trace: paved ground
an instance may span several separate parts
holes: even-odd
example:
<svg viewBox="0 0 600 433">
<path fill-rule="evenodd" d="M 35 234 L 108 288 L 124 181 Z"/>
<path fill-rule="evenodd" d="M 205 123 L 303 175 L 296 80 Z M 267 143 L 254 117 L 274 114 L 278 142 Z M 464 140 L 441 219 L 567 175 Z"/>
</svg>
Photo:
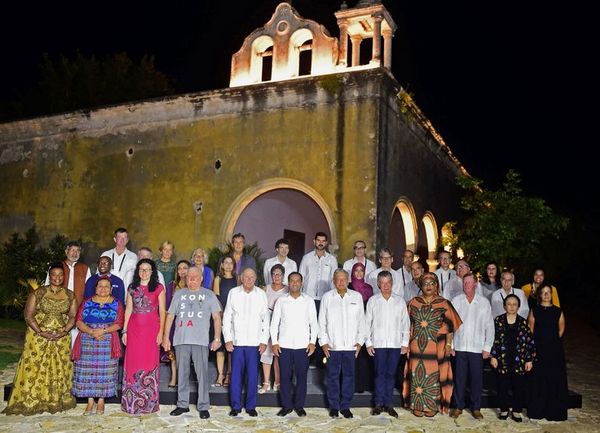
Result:
<svg viewBox="0 0 600 433">
<path fill-rule="evenodd" d="M 543 432 L 547 433 L 578 432 L 600 432 L 600 335 L 582 322 L 583 315 L 574 311 L 567 311 L 567 332 L 565 343 L 567 353 L 570 388 L 583 395 L 583 409 L 569 410 L 569 420 L 563 423 L 526 421 L 520 424 L 497 420 L 495 410 L 483 409 L 484 421 L 477 421 L 464 414 L 457 420 L 438 415 L 432 419 L 419 419 L 404 411 L 400 411 L 400 419 L 394 420 L 387 416 L 370 417 L 368 409 L 364 408 L 354 410 L 355 418 L 351 420 L 340 419 L 330 420 L 325 409 L 309 409 L 307 417 L 302 419 L 292 415 L 282 419 L 276 416 L 277 408 L 259 408 L 259 417 L 253 420 L 245 415 L 235 418 L 227 417 L 228 407 L 212 407 L 210 420 L 200 420 L 196 411 L 192 409 L 190 413 L 176 418 L 168 415 L 173 406 L 163 406 L 158 414 L 142 417 L 133 417 L 123 414 L 118 405 L 107 405 L 106 415 L 100 416 L 83 417 L 84 404 L 63 414 L 51 415 L 47 414 L 28 417 L 0 415 L 0 433 L 17 433 L 34 431 L 55 432 L 96 432 L 100 433 L 125 432 L 191 432 L 200 430 L 209 431 L 244 432 L 298 432 L 305 433 L 329 431 L 340 433 L 345 432 L 404 432 L 408 433 L 425 432 Z M 0 384 L 12 382 L 15 366 L 13 365 L 0 373 Z M 4 409 L 3 393 L 0 389 L 0 409 Z"/>
</svg>

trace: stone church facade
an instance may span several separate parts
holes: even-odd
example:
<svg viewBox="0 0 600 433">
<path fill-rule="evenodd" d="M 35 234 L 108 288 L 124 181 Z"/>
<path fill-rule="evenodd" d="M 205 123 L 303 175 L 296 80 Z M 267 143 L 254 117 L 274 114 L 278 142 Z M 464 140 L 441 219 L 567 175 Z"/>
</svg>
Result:
<svg viewBox="0 0 600 433">
<path fill-rule="evenodd" d="M 341 38 L 331 37 L 323 26 L 301 17 L 289 3 L 280 3 L 268 23 L 248 36 L 239 51 L 233 55 L 230 88 L 0 124 L 0 178 L 3 188 L 0 210 L 0 240 L 35 224 L 46 238 L 61 232 L 72 238 L 82 237 L 91 252 L 111 245 L 112 231 L 119 226 L 127 227 L 136 246 L 147 245 L 156 249 L 163 240 L 170 239 L 183 259 L 197 245 L 207 248 L 221 244 L 242 228 L 250 242 L 255 240 L 272 256 L 272 242 L 287 233 L 299 235 L 308 251 L 315 231 L 326 231 L 339 261 L 352 256 L 352 243 L 358 239 L 366 240 L 372 258 L 376 249 L 389 245 L 394 249 L 413 248 L 433 267 L 442 224 L 457 218 L 459 197 L 454 178 L 465 170 L 391 73 L 391 44 L 396 25 L 381 2 L 361 0 L 356 6 L 336 12 Z M 373 39 L 370 62 L 360 65 L 361 40 Z"/>
</svg>

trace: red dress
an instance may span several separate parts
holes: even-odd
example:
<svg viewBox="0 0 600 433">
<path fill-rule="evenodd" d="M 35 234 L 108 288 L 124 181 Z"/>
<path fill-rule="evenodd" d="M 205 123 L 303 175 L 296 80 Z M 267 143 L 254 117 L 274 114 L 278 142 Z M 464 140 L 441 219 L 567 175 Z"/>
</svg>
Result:
<svg viewBox="0 0 600 433">
<path fill-rule="evenodd" d="M 159 347 L 156 343 L 157 335 L 160 329 L 159 304 L 159 295 L 164 289 L 163 285 L 158 284 L 154 292 L 148 292 L 148 287 L 140 285 L 137 289 L 128 291 L 133 300 L 133 309 L 127 327 L 128 336 L 124 362 L 122 401 L 122 410 L 130 414 L 147 414 L 159 411 Z"/>
</svg>

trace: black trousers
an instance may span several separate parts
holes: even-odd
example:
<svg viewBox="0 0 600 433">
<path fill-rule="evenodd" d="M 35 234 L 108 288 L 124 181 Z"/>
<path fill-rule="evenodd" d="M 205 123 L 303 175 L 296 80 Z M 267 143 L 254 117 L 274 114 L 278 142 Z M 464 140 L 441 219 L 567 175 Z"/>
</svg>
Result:
<svg viewBox="0 0 600 433">
<path fill-rule="evenodd" d="M 497 374 L 497 388 L 498 402 L 501 412 L 507 412 L 511 407 L 513 412 L 518 413 L 522 412 L 523 407 L 526 400 L 527 384 L 527 376 L 522 374 L 508 373 L 506 374 Z"/>
</svg>

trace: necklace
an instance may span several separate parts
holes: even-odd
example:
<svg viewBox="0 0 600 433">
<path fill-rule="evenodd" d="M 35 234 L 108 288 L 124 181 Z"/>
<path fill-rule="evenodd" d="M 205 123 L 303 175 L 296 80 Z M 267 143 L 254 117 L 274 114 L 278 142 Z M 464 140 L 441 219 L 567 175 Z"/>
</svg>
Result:
<svg viewBox="0 0 600 433">
<path fill-rule="evenodd" d="M 53 286 L 49 286 L 49 288 L 50 292 L 54 294 L 55 295 L 59 293 L 63 288 L 61 287 L 55 289 Z"/>
</svg>

